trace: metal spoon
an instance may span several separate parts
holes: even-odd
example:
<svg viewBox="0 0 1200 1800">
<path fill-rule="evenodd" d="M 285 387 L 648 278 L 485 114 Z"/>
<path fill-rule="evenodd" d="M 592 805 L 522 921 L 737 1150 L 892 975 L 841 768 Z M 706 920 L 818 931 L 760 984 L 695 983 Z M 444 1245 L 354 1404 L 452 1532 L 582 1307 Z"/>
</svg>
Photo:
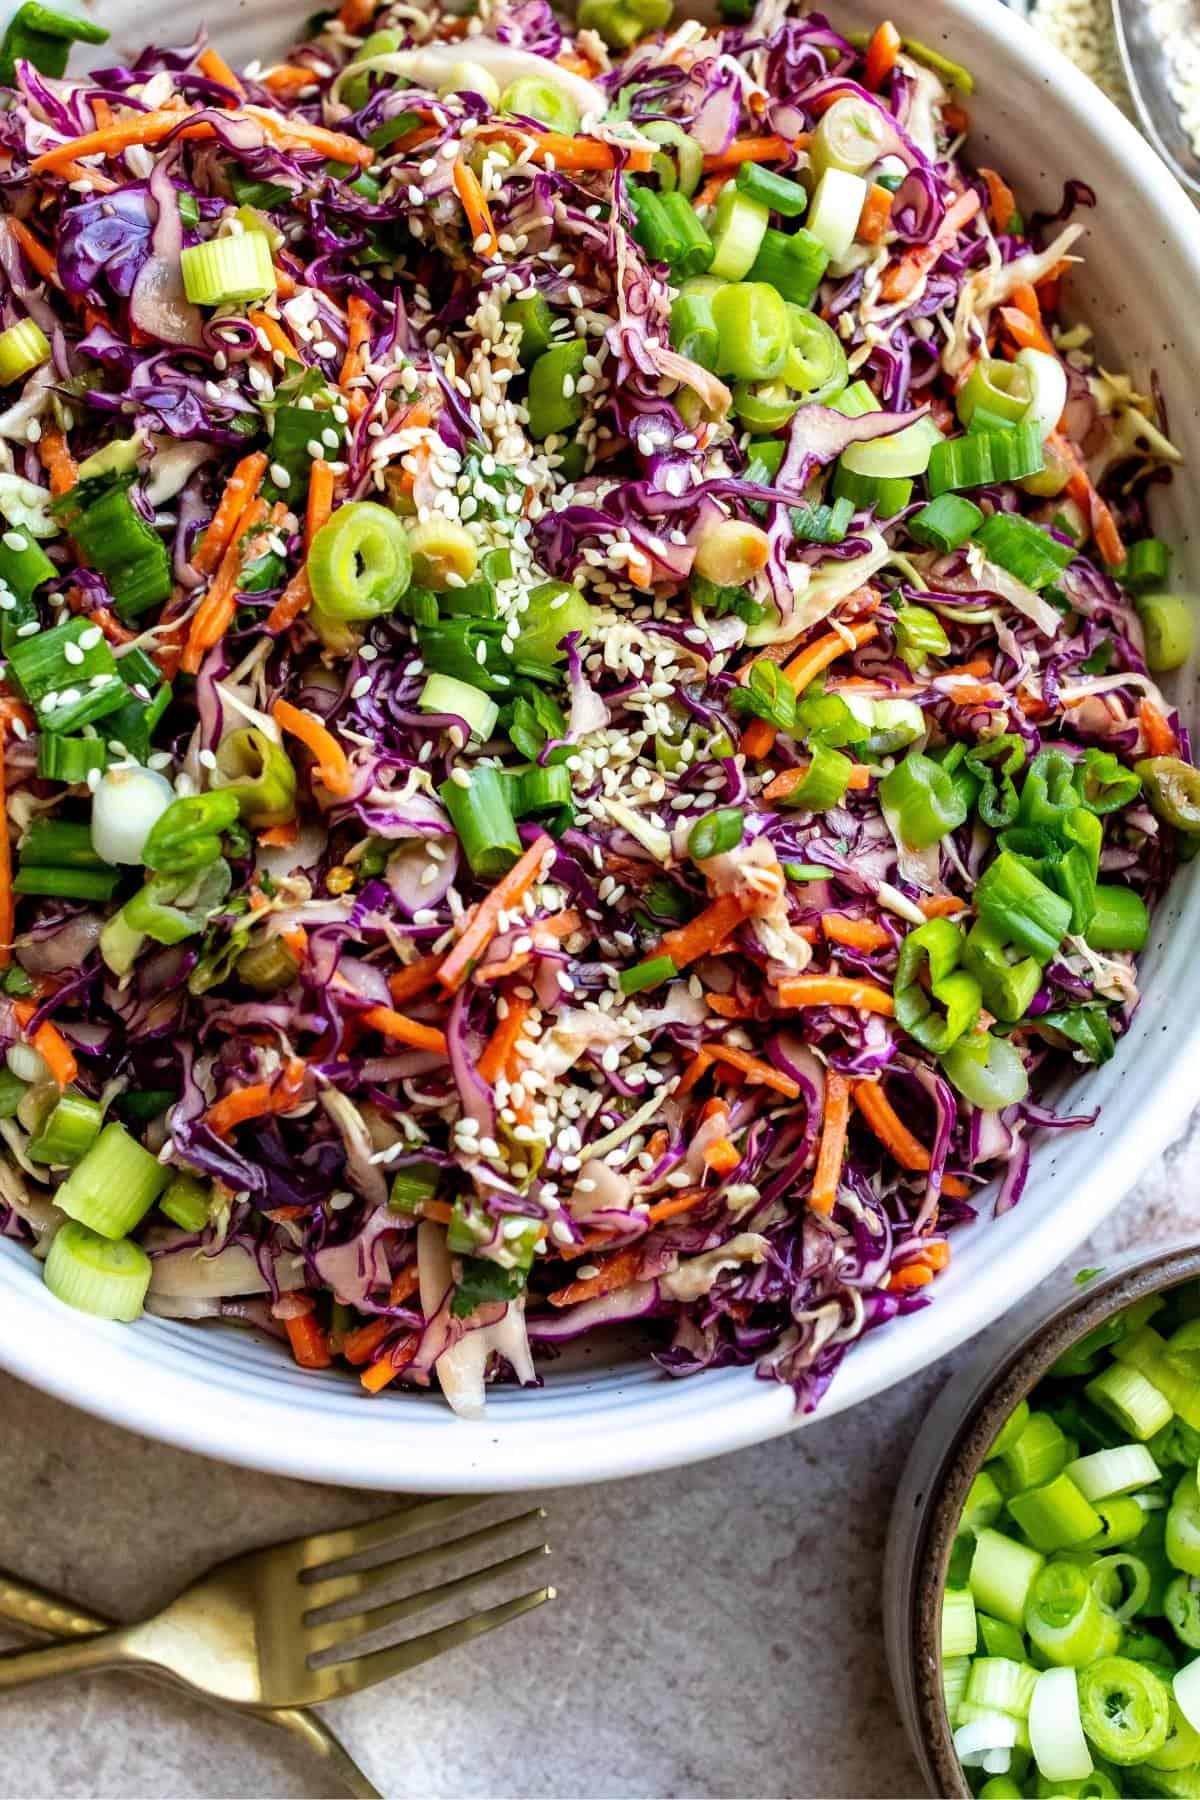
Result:
<svg viewBox="0 0 1200 1800">
<path fill-rule="evenodd" d="M 1146 0 L 1111 0 L 1116 40 L 1123 70 L 1144 133 L 1193 200 L 1200 204 L 1200 156 L 1185 131 L 1178 104 L 1170 88 L 1171 65 L 1168 47 L 1156 32 Z M 1184 0 L 1190 17 L 1183 29 L 1183 37 L 1200 41 L 1200 0 Z"/>
</svg>

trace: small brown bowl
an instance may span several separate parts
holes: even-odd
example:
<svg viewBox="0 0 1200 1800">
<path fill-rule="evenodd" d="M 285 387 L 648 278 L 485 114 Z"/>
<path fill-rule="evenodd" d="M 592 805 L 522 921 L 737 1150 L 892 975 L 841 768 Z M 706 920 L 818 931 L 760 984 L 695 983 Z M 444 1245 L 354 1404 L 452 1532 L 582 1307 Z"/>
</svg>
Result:
<svg viewBox="0 0 1200 1800">
<path fill-rule="evenodd" d="M 951 1800 L 970 1800 L 971 1793 L 956 1754 L 943 1698 L 940 1643 L 942 1599 L 950 1557 L 966 1496 L 991 1444 L 1011 1412 L 1069 1347 L 1112 1315 L 1137 1300 L 1200 1276 L 1200 1247 L 1179 1240 L 1148 1253 L 1142 1250 L 1117 1259 L 1083 1284 L 1068 1277 L 1034 1296 L 982 1340 L 974 1356 L 946 1383 L 918 1433 L 896 1495 L 889 1528 L 884 1577 L 885 1637 L 893 1686 L 910 1741 L 930 1792 Z"/>
</svg>

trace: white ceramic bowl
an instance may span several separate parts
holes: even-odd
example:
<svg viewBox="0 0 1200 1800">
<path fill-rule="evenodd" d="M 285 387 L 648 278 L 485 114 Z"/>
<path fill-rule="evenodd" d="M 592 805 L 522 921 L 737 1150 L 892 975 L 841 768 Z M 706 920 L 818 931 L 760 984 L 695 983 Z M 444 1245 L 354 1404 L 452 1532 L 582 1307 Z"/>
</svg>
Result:
<svg viewBox="0 0 1200 1800">
<path fill-rule="evenodd" d="M 241 1333 L 145 1319 L 133 1328 L 105 1325 L 62 1307 L 43 1290 L 39 1266 L 18 1245 L 0 1243 L 0 1365 L 57 1396 L 128 1427 L 204 1453 L 287 1475 L 349 1485 L 421 1491 L 504 1490 L 612 1478 L 713 1456 L 797 1427 L 790 1391 L 736 1369 L 675 1382 L 643 1359 L 596 1349 L 547 1371 L 543 1390 L 495 1389 L 482 1424 L 461 1423 L 436 1396 L 393 1394 L 372 1402 L 345 1376 L 304 1374 L 276 1350 Z M 1083 177 L 1100 195 L 1083 272 L 1071 279 L 1075 306 L 1095 326 L 1114 366 L 1146 379 L 1156 368 L 1168 400 L 1172 433 L 1190 467 L 1158 504 L 1157 526 L 1179 549 L 1178 582 L 1200 593 L 1200 545 L 1192 519 L 1200 486 L 1200 336 L 1193 321 L 1200 284 L 1200 225 L 1185 196 L 1134 130 L 1088 81 L 1021 21 L 992 0 L 897 0 L 887 8 L 901 30 L 942 49 L 974 70 L 972 153 L 1011 177 L 1023 206 L 1057 207 L 1065 178 Z M 1066 1107 L 1104 1106 L 1094 1130 L 1043 1139 L 1024 1198 L 1015 1212 L 956 1234 L 954 1261 L 930 1309 L 875 1333 L 849 1356 L 822 1405 L 822 1415 L 862 1402 L 952 1349 L 1023 1295 L 1092 1229 L 1182 1125 L 1197 1093 L 1191 1062 L 1200 1047 L 1200 886 L 1192 864 L 1157 914 L 1143 969 L 1145 1002 L 1115 1061 L 1065 1094 Z M 233 63 L 282 49 L 308 8 L 275 0 L 208 0 L 184 15 L 152 0 L 106 0 L 96 10 L 114 34 L 108 57 L 152 39 L 176 43 L 205 21 L 218 48 Z M 875 23 L 880 6 L 854 0 L 828 10 L 854 28 Z M 1198 725 L 1194 670 L 1184 678 L 1185 715 Z"/>
</svg>

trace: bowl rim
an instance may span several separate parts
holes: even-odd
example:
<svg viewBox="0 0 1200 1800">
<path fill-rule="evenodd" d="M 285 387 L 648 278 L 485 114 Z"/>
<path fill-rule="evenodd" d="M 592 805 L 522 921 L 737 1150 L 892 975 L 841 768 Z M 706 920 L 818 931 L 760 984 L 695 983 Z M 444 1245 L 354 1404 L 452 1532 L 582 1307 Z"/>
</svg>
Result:
<svg viewBox="0 0 1200 1800">
<path fill-rule="evenodd" d="M 1200 1246 L 1178 1242 L 1135 1253 L 1079 1290 L 1077 1299 L 1058 1300 L 1033 1328 L 1032 1335 L 1008 1342 L 986 1375 L 964 1370 L 964 1385 L 973 1386 L 971 1396 L 923 1485 L 927 1493 L 908 1563 L 910 1578 L 900 1603 L 906 1610 L 912 1724 L 923 1769 L 933 1792 L 953 1800 L 971 1800 L 971 1791 L 955 1753 L 942 1690 L 940 1626 L 942 1598 L 961 1514 L 969 1491 L 1000 1428 L 1060 1356 L 1099 1325 L 1138 1300 L 1200 1278 Z"/>
<path fill-rule="evenodd" d="M 790 1389 L 756 1379 L 753 1369 L 712 1371 L 700 1382 L 676 1382 L 657 1374 L 658 1393 L 622 1415 L 625 1400 L 644 1378 L 623 1368 L 604 1390 L 603 1405 L 548 1406 L 544 1392 L 498 1393 L 479 1425 L 444 1416 L 435 1426 L 428 1405 L 415 1395 L 372 1430 L 347 1378 L 272 1370 L 269 1382 L 240 1369 L 236 1382 L 212 1335 L 195 1333 L 200 1351 L 182 1352 L 178 1333 L 151 1319 L 130 1330 L 70 1313 L 45 1292 L 37 1265 L 22 1247 L 0 1245 L 0 1368 L 111 1422 L 193 1451 L 267 1472 L 347 1486 L 422 1492 L 512 1491 L 623 1477 L 702 1460 L 792 1431 L 815 1415 L 797 1414 Z M 902 1381 L 984 1328 L 1021 1297 L 1100 1222 L 1186 1120 L 1194 1099 L 1186 1075 L 1190 1051 L 1200 1051 L 1200 1007 L 1176 1025 L 1172 1045 L 1175 1074 L 1156 1083 L 1136 1118 L 1122 1127 L 1074 1188 L 1031 1220 L 1026 1210 L 1015 1245 L 1012 1213 L 985 1226 L 992 1254 L 985 1283 L 942 1277 L 937 1306 L 888 1327 L 888 1354 L 866 1363 L 848 1356 L 815 1416 L 821 1421 Z M 992 0 L 944 0 L 936 21 L 913 22 L 920 36 L 950 42 L 961 32 L 984 37 L 1013 82 L 1053 91 L 1056 105 L 1084 138 L 1119 156 L 1125 182 L 1191 287 L 1200 289 L 1200 252 L 1190 200 L 1136 130 L 1094 84 L 1021 18 Z M 292 1401 L 304 1408 L 304 1429 L 288 1430 Z M 900 16 L 919 11 L 914 0 L 902 0 Z"/>
</svg>

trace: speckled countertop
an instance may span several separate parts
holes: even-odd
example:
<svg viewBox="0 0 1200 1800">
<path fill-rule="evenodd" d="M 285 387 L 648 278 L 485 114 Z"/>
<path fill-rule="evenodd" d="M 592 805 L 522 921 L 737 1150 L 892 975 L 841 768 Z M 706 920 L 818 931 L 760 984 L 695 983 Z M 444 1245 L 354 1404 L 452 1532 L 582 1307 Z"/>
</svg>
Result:
<svg viewBox="0 0 1200 1800">
<path fill-rule="evenodd" d="M 921 1792 L 889 1691 L 878 1603 L 890 1496 L 914 1431 L 951 1358 L 870 1406 L 730 1458 L 623 1483 L 545 1495 L 559 1602 L 417 1674 L 340 1704 L 331 1715 L 349 1747 L 388 1796 L 602 1796 L 909 1797 Z M 0 1561 L 114 1615 L 135 1616 L 163 1601 L 187 1578 L 231 1551 L 379 1511 L 379 1499 L 245 1473 L 124 1434 L 4 1378 L 0 1396 Z M 0 1793 L 4 1796 L 300 1796 L 324 1791 L 309 1755 L 267 1728 L 228 1719 L 130 1678 L 108 1675 L 0 1699 Z M 1097 1264 L 1114 1251 L 1200 1228 L 1200 1113 L 1187 1136 L 1169 1151 L 1077 1261 Z"/>
</svg>

